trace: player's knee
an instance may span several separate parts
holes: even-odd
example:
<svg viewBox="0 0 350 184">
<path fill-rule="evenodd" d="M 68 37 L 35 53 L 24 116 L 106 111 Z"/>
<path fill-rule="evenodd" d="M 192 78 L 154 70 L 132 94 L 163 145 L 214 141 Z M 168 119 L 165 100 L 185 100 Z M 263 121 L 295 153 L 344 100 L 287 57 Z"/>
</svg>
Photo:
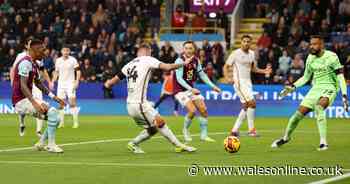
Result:
<svg viewBox="0 0 350 184">
<path fill-rule="evenodd" d="M 156 134 L 157 132 L 157 128 L 155 127 L 151 127 L 147 128 L 147 131 L 150 136 L 151 134 L 151 136 Z"/>
<path fill-rule="evenodd" d="M 156 118 L 155 121 L 155 123 L 157 128 L 161 128 L 164 127 L 165 123 L 165 120 L 159 117 L 160 118 Z"/>
<path fill-rule="evenodd" d="M 53 107 L 52 107 L 48 110 L 47 115 L 48 125 L 51 126 L 57 126 L 60 121 L 59 113 L 57 109 Z"/>
<path fill-rule="evenodd" d="M 193 119 L 195 115 L 195 111 L 197 110 L 194 109 L 188 109 L 188 115 L 187 113 L 188 118 Z"/>
<path fill-rule="evenodd" d="M 201 110 L 200 108 L 200 113 L 202 117 L 208 117 L 208 112 L 206 108 L 202 108 Z"/>
<path fill-rule="evenodd" d="M 243 103 L 242 105 L 242 109 L 244 109 L 246 111 L 248 108 L 249 107 L 248 103 Z"/>
<path fill-rule="evenodd" d="M 250 107 L 248 108 L 256 108 L 256 103 L 253 99 L 253 101 L 250 101 L 248 106 Z"/>
<path fill-rule="evenodd" d="M 329 99 L 325 97 L 321 97 L 323 98 L 320 98 L 319 103 L 320 106 L 324 108 L 324 109 L 328 107 L 329 103 Z"/>
</svg>

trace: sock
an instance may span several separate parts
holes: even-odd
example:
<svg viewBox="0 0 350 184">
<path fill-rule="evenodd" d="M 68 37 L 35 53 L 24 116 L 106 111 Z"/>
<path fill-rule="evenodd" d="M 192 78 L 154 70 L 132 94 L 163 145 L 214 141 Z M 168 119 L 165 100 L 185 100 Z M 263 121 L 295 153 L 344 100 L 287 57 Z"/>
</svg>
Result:
<svg viewBox="0 0 350 184">
<path fill-rule="evenodd" d="M 60 121 L 60 125 L 64 125 L 64 118 L 65 114 L 64 109 L 60 110 L 59 111 Z"/>
<path fill-rule="evenodd" d="M 327 144 L 326 138 L 327 134 L 327 124 L 326 115 L 325 111 L 323 107 L 319 105 L 316 105 L 315 109 L 317 124 L 320 136 L 320 144 Z"/>
<path fill-rule="evenodd" d="M 243 109 L 242 109 L 239 114 L 237 119 L 236 120 L 236 121 L 233 128 L 232 127 L 232 132 L 238 132 L 239 129 L 241 125 L 246 117 L 247 112 Z"/>
<path fill-rule="evenodd" d="M 43 120 L 36 118 L 36 124 L 37 122 L 36 127 L 36 132 L 40 132 L 42 128 L 43 124 Z"/>
<path fill-rule="evenodd" d="M 74 125 L 77 125 L 79 123 L 78 120 L 78 108 L 77 107 L 73 107 L 72 106 L 71 111 L 73 117 L 73 121 Z"/>
<path fill-rule="evenodd" d="M 155 103 L 154 108 L 157 108 L 169 95 L 164 94 L 162 95 L 161 95 L 160 99 Z"/>
<path fill-rule="evenodd" d="M 151 136 L 146 129 L 142 131 L 141 131 L 138 136 L 134 138 L 131 142 L 137 145 L 146 140 L 150 138 Z"/>
<path fill-rule="evenodd" d="M 248 127 L 249 131 L 253 130 L 255 127 L 254 128 L 255 113 L 255 108 L 248 108 L 247 111 L 247 115 Z"/>
<path fill-rule="evenodd" d="M 190 119 L 186 114 L 184 121 L 184 129 L 189 129 L 189 127 L 190 127 L 192 123 L 192 119 Z"/>
<path fill-rule="evenodd" d="M 200 122 L 200 127 L 201 131 L 200 136 L 201 139 L 204 139 L 208 137 L 208 119 L 205 117 L 201 116 L 198 118 Z"/>
<path fill-rule="evenodd" d="M 40 143 L 43 144 L 45 144 L 45 142 L 48 138 L 48 128 L 46 128 L 40 139 Z"/>
<path fill-rule="evenodd" d="M 48 146 L 52 146 L 56 144 L 55 140 L 56 132 L 57 127 L 60 121 L 59 113 L 56 109 L 51 107 L 48 112 L 47 114 L 48 120 L 47 119 L 48 127 L 47 125 L 48 142 Z"/>
<path fill-rule="evenodd" d="M 25 126 L 24 117 L 25 119 L 25 114 L 19 114 L 20 127 L 21 127 Z"/>
<path fill-rule="evenodd" d="M 283 139 L 285 140 L 289 140 L 292 133 L 295 129 L 300 121 L 304 118 L 304 115 L 298 111 L 296 111 L 289 120 L 288 123 L 287 127 L 285 131 L 285 135 Z"/>
<path fill-rule="evenodd" d="M 178 147 L 183 146 L 183 145 L 176 137 L 173 133 L 168 127 L 166 124 L 161 128 L 158 128 L 158 130 L 162 136 L 163 136 L 170 142 L 174 145 Z"/>
</svg>

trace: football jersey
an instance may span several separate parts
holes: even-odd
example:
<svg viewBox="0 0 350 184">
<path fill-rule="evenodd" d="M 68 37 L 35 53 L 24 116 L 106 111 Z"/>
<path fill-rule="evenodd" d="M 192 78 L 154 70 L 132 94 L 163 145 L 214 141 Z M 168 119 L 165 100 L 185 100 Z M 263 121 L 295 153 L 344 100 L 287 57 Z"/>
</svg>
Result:
<svg viewBox="0 0 350 184">
<path fill-rule="evenodd" d="M 177 69 L 175 73 L 173 74 L 174 88 L 174 94 L 176 94 L 179 92 L 186 91 L 187 89 L 183 86 L 180 83 L 177 79 L 177 76 L 181 77 L 185 83 L 189 85 L 191 87 L 193 87 L 198 78 L 198 74 L 203 70 L 198 58 L 197 57 L 193 57 L 191 62 L 189 64 L 185 65 L 181 68 Z M 176 63 L 184 63 L 185 59 L 184 56 L 180 56 L 175 62 Z"/>
<path fill-rule="evenodd" d="M 230 55 L 226 62 L 227 65 L 233 66 L 233 78 L 234 82 L 237 82 L 243 80 L 247 80 L 251 81 L 251 72 L 252 64 L 256 62 L 255 59 L 255 55 L 253 51 L 251 50 L 248 51 L 248 53 L 245 52 L 241 49 L 235 49 Z"/>
<path fill-rule="evenodd" d="M 73 57 L 72 56 L 68 56 L 67 60 L 62 57 L 60 57 L 56 60 L 55 65 L 55 71 L 58 72 L 58 88 L 63 88 L 72 87 L 74 83 L 75 79 L 75 68 L 79 67 L 78 61 Z"/>
<path fill-rule="evenodd" d="M 138 57 L 131 61 L 122 68 L 122 72 L 125 76 L 127 80 L 127 88 L 128 92 L 127 103 L 142 103 L 146 101 L 147 99 L 147 92 L 148 84 L 152 74 L 153 69 L 157 69 L 161 63 L 160 61 L 153 57 L 147 56 L 140 56 L 142 57 Z"/>
</svg>

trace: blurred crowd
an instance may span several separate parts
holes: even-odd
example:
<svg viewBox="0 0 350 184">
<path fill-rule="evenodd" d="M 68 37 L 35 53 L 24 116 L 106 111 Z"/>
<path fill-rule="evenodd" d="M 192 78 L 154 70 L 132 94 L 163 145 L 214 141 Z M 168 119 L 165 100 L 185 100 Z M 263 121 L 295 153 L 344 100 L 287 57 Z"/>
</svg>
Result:
<svg viewBox="0 0 350 184">
<path fill-rule="evenodd" d="M 81 81 L 88 82 L 103 81 L 112 77 L 122 66 L 135 57 L 137 49 L 142 42 L 146 41 L 151 44 L 153 56 L 165 62 L 174 62 L 178 55 L 170 42 L 166 42 L 161 48 L 158 44 L 158 36 L 160 28 L 162 0 L 78 0 L 42 0 L 26 1 L 14 0 L 10 1 L 0 0 L 0 80 L 9 80 L 9 70 L 17 54 L 22 51 L 24 40 L 31 36 L 38 37 L 44 40 L 47 48 L 44 64 L 49 73 L 53 72 L 55 59 L 60 56 L 60 49 L 63 44 L 70 46 L 72 53 L 79 61 L 82 73 Z M 306 59 L 308 52 L 310 35 L 319 34 L 325 38 L 327 48 L 337 53 L 341 63 L 345 65 L 347 79 L 350 80 L 350 0 L 246 0 L 245 11 L 245 17 L 269 18 L 272 22 L 264 24 L 264 32 L 257 42 L 256 53 L 259 68 L 272 67 L 274 73 L 268 76 L 258 75 L 253 75 L 253 83 L 264 84 L 279 84 L 292 83 L 303 74 Z M 225 82 L 227 77 L 223 67 L 229 52 L 224 53 L 224 46 L 219 43 L 211 44 L 205 39 L 197 54 L 208 76 L 213 80 L 219 82 Z M 203 27 L 211 26 L 206 15 L 202 11 L 192 14 L 185 13 L 182 6 L 177 6 L 172 16 L 172 26 L 180 28 L 191 25 L 193 27 Z M 229 18 L 221 9 L 217 14 L 214 23 L 219 27 L 229 30 Z M 161 71 L 156 71 L 152 81 L 157 83 L 163 79 Z"/>
</svg>

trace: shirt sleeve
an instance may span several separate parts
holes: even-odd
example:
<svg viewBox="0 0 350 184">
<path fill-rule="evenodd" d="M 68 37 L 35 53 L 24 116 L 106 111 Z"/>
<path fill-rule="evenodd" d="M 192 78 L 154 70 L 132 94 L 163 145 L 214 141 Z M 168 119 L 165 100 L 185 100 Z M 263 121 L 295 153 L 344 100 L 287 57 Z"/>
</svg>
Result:
<svg viewBox="0 0 350 184">
<path fill-rule="evenodd" d="M 26 60 L 22 61 L 18 66 L 18 74 L 25 77 L 29 77 L 29 73 L 32 71 L 33 67 L 31 62 Z"/>
<path fill-rule="evenodd" d="M 74 68 L 76 68 L 74 69 L 79 68 L 79 64 L 77 60 L 77 59 L 74 58 Z"/>
<path fill-rule="evenodd" d="M 310 56 L 307 58 L 305 70 L 303 76 L 300 78 L 294 83 L 295 87 L 297 87 L 297 88 L 302 86 L 304 85 L 311 79 L 312 75 L 313 72 L 311 70 L 309 65 L 311 58 L 310 60 Z"/>
<path fill-rule="evenodd" d="M 234 64 L 234 60 L 235 56 L 233 55 L 235 55 L 233 51 L 229 56 L 227 60 L 226 59 L 226 64 L 232 66 Z"/>
<path fill-rule="evenodd" d="M 201 64 L 198 64 L 197 68 L 197 72 L 199 75 L 199 76 L 203 81 L 205 83 L 208 85 L 213 88 L 214 86 L 215 88 L 215 85 L 209 78 L 205 72 L 204 72 L 202 67 Z"/>
<path fill-rule="evenodd" d="M 150 61 L 148 62 L 150 67 L 150 68 L 154 69 L 158 69 L 160 65 L 162 62 L 161 63 L 158 59 L 151 57 L 149 57 Z"/>
<path fill-rule="evenodd" d="M 337 70 L 341 68 L 343 68 L 343 67 L 340 62 L 338 57 L 335 53 L 334 55 L 332 55 L 330 59 L 331 61 L 331 66 L 333 70 Z"/>
<path fill-rule="evenodd" d="M 183 79 L 183 75 L 184 71 L 183 67 L 179 67 L 181 68 L 176 69 L 175 73 L 176 75 L 176 79 L 179 84 L 183 87 L 188 90 L 190 90 L 193 88 Z M 176 59 L 175 63 L 178 64 L 184 63 L 183 62 L 181 58 L 177 58 L 179 59 Z"/>
</svg>

